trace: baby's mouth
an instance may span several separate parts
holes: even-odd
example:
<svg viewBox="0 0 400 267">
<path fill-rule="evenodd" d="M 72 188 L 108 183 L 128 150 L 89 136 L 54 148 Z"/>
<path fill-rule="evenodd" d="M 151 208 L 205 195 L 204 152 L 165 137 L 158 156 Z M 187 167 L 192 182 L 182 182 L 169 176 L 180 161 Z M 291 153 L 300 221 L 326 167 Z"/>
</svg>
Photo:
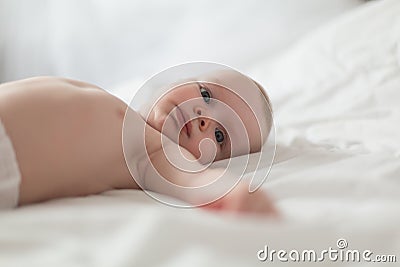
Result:
<svg viewBox="0 0 400 267">
<path fill-rule="evenodd" d="M 185 125 L 186 130 L 188 137 L 190 137 L 191 131 L 192 126 L 190 121 L 188 121 Z"/>
<path fill-rule="evenodd" d="M 184 112 L 177 106 L 177 113 L 178 121 L 182 121 L 183 126 L 182 126 L 181 130 L 185 130 L 186 133 L 188 137 L 190 137 L 191 131 L 191 127 L 192 127 L 191 123 L 186 117 Z"/>
</svg>

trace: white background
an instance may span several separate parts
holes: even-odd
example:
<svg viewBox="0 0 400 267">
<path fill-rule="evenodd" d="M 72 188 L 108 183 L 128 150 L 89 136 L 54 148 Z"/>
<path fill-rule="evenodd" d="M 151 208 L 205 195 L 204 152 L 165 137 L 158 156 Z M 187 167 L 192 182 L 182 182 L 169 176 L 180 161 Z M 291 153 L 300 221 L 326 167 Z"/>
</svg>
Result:
<svg viewBox="0 0 400 267">
<path fill-rule="evenodd" d="M 70 77 L 96 84 L 108 90 L 113 87 L 131 80 L 144 81 L 152 75 L 167 67 L 189 61 L 213 61 L 229 65 L 244 72 L 261 58 L 265 59 L 279 53 L 300 37 L 342 13 L 364 2 L 360 0 L 255 0 L 237 1 L 221 0 L 190 1 L 178 0 L 169 1 L 93 0 L 0 0 L 0 82 L 9 81 L 39 75 L 53 75 Z"/>
</svg>

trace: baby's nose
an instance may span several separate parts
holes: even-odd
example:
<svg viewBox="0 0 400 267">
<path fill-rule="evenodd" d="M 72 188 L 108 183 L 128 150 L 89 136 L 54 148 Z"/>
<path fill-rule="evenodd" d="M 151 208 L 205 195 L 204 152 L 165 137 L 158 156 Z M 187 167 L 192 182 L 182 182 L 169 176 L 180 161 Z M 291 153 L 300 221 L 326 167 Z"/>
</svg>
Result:
<svg viewBox="0 0 400 267">
<path fill-rule="evenodd" d="M 199 119 L 198 117 L 199 130 L 202 132 L 208 131 L 207 130 L 211 123 L 211 120 L 207 118 L 201 117 Z"/>
</svg>

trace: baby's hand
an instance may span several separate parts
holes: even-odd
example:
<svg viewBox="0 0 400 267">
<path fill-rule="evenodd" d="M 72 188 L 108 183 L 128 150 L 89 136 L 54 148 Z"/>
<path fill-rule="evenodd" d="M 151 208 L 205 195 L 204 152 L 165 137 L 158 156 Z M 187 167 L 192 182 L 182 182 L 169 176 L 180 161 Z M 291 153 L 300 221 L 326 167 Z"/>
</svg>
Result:
<svg viewBox="0 0 400 267">
<path fill-rule="evenodd" d="M 242 182 L 233 189 L 233 190 L 226 195 L 220 199 L 208 205 L 204 206 L 204 208 L 217 211 L 227 211 L 237 213 L 253 213 L 263 215 L 268 215 L 277 216 L 278 213 L 272 202 L 265 192 L 260 189 L 253 193 L 249 193 L 248 188 L 248 183 Z"/>
</svg>

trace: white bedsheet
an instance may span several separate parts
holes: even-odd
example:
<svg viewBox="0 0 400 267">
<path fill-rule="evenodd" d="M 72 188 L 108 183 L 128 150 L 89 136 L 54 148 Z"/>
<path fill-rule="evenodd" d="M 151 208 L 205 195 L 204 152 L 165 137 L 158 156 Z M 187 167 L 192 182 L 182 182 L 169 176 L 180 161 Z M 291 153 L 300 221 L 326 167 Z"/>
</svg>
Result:
<svg viewBox="0 0 400 267">
<path fill-rule="evenodd" d="M 209 213 L 198 209 L 175 209 L 153 201 L 142 192 L 126 190 L 108 192 L 101 195 L 82 198 L 56 200 L 0 213 L 0 266 L 242 266 L 265 265 L 270 263 L 257 260 L 257 252 L 266 245 L 271 249 L 301 250 L 306 249 L 322 250 L 335 247 L 339 237 L 347 240 L 349 249 L 370 250 L 375 254 L 395 254 L 400 261 L 400 198 L 399 194 L 400 186 L 400 109 L 398 105 L 400 98 L 400 0 L 382 0 L 372 2 L 355 10 L 313 33 L 292 48 L 287 54 L 272 61 L 260 59 L 249 74 L 267 88 L 274 107 L 278 146 L 276 160 L 269 177 L 263 186 L 273 197 L 283 217 L 279 220 L 228 216 Z M 317 265 L 332 265 L 329 259 Z M 344 267 L 354 263 L 336 262 Z M 115 91 L 124 99 L 124 91 Z M 309 262 L 293 264 L 309 266 Z M 384 266 L 396 266 L 392 263 Z M 372 266 L 383 266 L 377 263 Z"/>
</svg>

